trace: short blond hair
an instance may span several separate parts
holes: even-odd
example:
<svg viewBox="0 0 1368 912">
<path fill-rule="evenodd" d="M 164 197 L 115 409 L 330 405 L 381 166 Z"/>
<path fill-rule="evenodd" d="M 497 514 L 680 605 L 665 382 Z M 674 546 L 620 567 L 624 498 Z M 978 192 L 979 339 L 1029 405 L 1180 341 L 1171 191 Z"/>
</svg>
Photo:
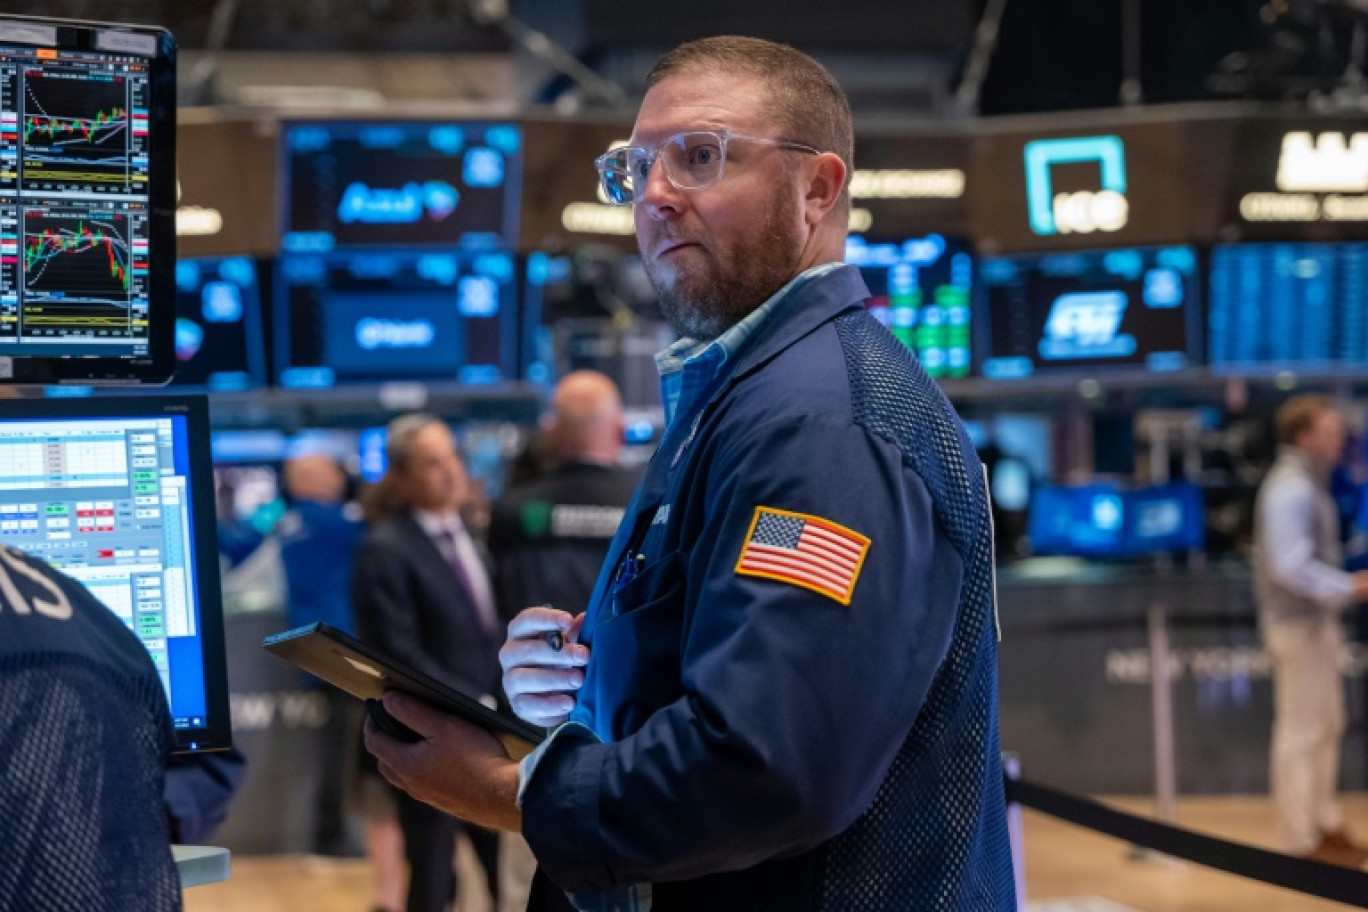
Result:
<svg viewBox="0 0 1368 912">
<path fill-rule="evenodd" d="M 847 96 L 832 74 L 812 57 L 788 45 L 745 36 L 716 36 L 683 43 L 664 55 L 646 76 L 647 90 L 666 78 L 687 71 L 718 71 L 754 78 L 765 86 L 773 109 L 772 113 L 783 132 L 782 139 L 809 145 L 821 151 L 836 153 L 847 167 L 847 185 L 841 197 L 847 209 L 849 177 L 854 171 L 853 120 Z"/>
<path fill-rule="evenodd" d="M 1294 445 L 1303 433 L 1310 429 L 1325 412 L 1335 411 L 1335 406 L 1332 399 L 1324 394 L 1309 393 L 1296 396 L 1281 405 L 1276 411 L 1274 417 L 1275 436 L 1278 443 L 1284 445 Z"/>
</svg>

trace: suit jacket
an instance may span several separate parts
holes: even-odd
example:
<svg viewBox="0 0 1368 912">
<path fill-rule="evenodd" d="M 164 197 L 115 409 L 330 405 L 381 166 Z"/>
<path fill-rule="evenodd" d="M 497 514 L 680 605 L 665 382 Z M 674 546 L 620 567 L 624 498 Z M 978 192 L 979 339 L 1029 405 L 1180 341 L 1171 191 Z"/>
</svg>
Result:
<svg viewBox="0 0 1368 912">
<path fill-rule="evenodd" d="M 377 524 L 368 531 L 359 548 L 352 583 L 352 596 L 359 637 L 383 652 L 474 697 L 499 693 L 501 673 L 498 657 L 503 632 L 486 630 L 461 582 L 436 545 L 408 511 L 394 518 Z"/>
</svg>

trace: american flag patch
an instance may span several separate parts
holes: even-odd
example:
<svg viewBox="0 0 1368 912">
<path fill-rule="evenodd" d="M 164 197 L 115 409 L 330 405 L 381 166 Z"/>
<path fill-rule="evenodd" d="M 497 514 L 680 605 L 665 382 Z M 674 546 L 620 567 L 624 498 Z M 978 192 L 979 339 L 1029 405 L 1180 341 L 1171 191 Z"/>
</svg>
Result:
<svg viewBox="0 0 1368 912">
<path fill-rule="evenodd" d="M 825 595 L 844 605 L 849 605 L 871 540 L 852 530 L 820 517 L 757 506 L 746 542 L 735 569 L 737 574 L 786 582 Z"/>
</svg>

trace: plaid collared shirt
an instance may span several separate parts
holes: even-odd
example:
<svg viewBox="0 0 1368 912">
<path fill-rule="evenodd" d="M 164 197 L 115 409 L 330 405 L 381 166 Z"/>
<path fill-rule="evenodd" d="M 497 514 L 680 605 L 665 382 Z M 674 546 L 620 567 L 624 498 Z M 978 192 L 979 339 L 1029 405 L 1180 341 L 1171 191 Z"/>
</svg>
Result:
<svg viewBox="0 0 1368 912">
<path fill-rule="evenodd" d="M 686 414 L 692 411 L 697 399 L 709 386 L 727 360 L 735 355 L 790 292 L 809 280 L 826 274 L 842 265 L 839 261 L 810 268 L 794 278 L 738 323 L 713 340 L 680 339 L 655 355 L 656 366 L 661 377 L 662 399 L 668 426 L 681 410 Z"/>
</svg>

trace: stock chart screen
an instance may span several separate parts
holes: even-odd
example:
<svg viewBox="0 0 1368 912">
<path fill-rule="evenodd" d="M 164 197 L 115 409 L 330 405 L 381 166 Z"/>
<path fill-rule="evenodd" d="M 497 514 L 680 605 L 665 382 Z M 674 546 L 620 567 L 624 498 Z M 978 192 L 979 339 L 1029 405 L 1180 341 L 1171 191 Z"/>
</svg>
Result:
<svg viewBox="0 0 1368 912">
<path fill-rule="evenodd" d="M 518 380 L 518 315 L 514 258 L 507 253 L 492 251 L 366 251 L 314 256 L 284 256 L 277 265 L 274 305 L 277 381 L 286 388 L 323 388 L 344 384 L 404 381 L 458 383 L 474 386 L 486 386 Z"/>
<path fill-rule="evenodd" d="M 522 163 L 522 132 L 514 123 L 426 122 L 296 122 L 284 127 L 284 183 L 282 245 L 287 252 L 315 253 L 340 248 L 388 245 L 427 246 L 464 244 L 514 247 L 517 243 Z"/>
<path fill-rule="evenodd" d="M 1086 251 L 986 259 L 978 271 L 984 312 L 979 328 L 982 376 L 996 380 L 1015 380 L 1040 375 L 1083 372 L 1175 372 L 1201 365 L 1200 281 L 1195 251 L 1187 246 Z"/>
<path fill-rule="evenodd" d="M 9 45 L 0 40 L 0 355 L 80 355 L 100 357 L 147 357 L 149 353 L 149 282 L 151 136 L 148 119 L 153 86 L 150 60 L 137 55 L 57 50 Z"/>
</svg>

